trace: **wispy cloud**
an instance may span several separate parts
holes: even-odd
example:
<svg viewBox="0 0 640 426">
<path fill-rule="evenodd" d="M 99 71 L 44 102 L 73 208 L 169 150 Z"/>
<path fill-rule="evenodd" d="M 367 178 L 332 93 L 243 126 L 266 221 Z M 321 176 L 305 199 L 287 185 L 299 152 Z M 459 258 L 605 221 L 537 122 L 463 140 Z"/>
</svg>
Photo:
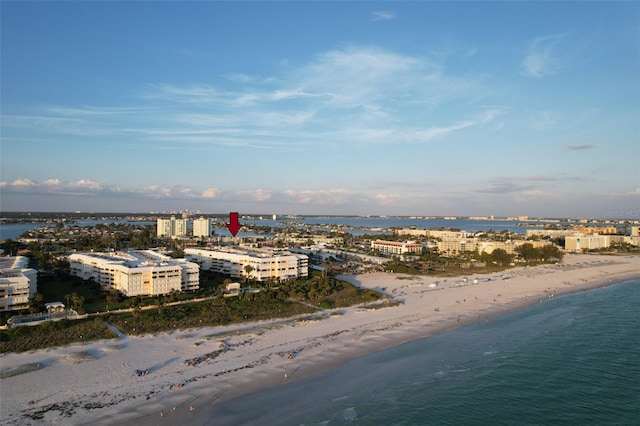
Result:
<svg viewBox="0 0 640 426">
<path fill-rule="evenodd" d="M 372 20 L 375 21 L 382 21 L 391 20 L 395 18 L 395 14 L 389 11 L 384 11 L 380 10 L 382 11 L 376 11 L 372 12 Z"/>
<path fill-rule="evenodd" d="M 190 199 L 209 199 L 216 198 L 220 192 L 217 188 L 208 188 L 200 190 L 178 185 L 173 187 L 154 185 L 142 188 L 123 188 L 118 185 L 108 184 L 94 181 L 90 179 L 82 179 L 75 181 L 69 181 L 53 178 L 40 181 L 24 178 L 8 182 L 4 181 L 0 182 L 0 188 L 4 194 L 56 195 L 61 196 L 126 198 L 167 199 L 185 200 Z"/>
<path fill-rule="evenodd" d="M 138 102 L 153 101 L 153 106 L 49 106 L 30 115 L 2 116 L 2 126 L 7 127 L 36 130 L 43 136 L 60 135 L 75 135 L 79 144 L 81 136 L 110 136 L 109 143 L 148 147 L 155 150 L 178 149 L 204 149 L 208 146 L 222 146 L 243 149 L 277 149 L 284 146 L 334 143 L 339 140 L 341 144 L 384 143 L 392 144 L 421 142 L 444 137 L 456 131 L 491 121 L 505 110 L 474 105 L 469 99 L 481 98 L 483 91 L 477 80 L 447 75 L 442 58 L 401 54 L 376 47 L 354 45 L 319 53 L 306 62 L 284 64 L 276 77 L 263 77 L 240 73 L 223 75 L 219 80 L 187 84 L 162 83 L 148 84 L 138 94 Z M 458 101 L 465 103 L 458 120 L 453 116 L 430 116 L 440 105 Z"/>
<path fill-rule="evenodd" d="M 569 144 L 571 145 L 567 145 L 567 149 L 572 150 L 585 150 L 592 149 L 597 147 L 597 145 L 593 144 Z"/>
<path fill-rule="evenodd" d="M 526 54 L 521 64 L 524 74 L 531 77 L 540 78 L 556 73 L 565 65 L 565 58 L 566 52 L 560 52 L 561 43 L 568 37 L 569 32 L 564 33 L 548 35 L 536 38 L 529 43 Z"/>
</svg>

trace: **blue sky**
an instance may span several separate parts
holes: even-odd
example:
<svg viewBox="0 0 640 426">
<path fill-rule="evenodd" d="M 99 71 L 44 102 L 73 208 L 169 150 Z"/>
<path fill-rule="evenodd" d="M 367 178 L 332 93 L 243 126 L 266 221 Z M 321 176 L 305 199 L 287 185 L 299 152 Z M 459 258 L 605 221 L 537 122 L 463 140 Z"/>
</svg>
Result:
<svg viewBox="0 0 640 426">
<path fill-rule="evenodd" d="M 6 2 L 1 2 L 1 210 L 10 211 L 150 212 L 187 209 L 213 213 L 467 215 L 639 218 L 640 209 L 640 2 Z"/>
</svg>

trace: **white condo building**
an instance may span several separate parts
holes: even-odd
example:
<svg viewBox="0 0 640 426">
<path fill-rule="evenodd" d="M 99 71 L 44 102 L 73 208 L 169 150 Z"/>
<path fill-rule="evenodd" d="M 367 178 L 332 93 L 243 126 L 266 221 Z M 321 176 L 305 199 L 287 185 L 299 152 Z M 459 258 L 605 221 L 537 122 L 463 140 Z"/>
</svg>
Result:
<svg viewBox="0 0 640 426">
<path fill-rule="evenodd" d="M 193 220 L 193 237 L 211 237 L 211 220 L 204 218 L 201 218 Z"/>
<path fill-rule="evenodd" d="M 174 237 L 185 236 L 187 235 L 188 221 L 187 219 L 177 219 L 172 215 L 170 219 L 158 218 L 157 221 L 157 237 Z"/>
<path fill-rule="evenodd" d="M 10 256 L 8 257 L 0 257 L 0 311 L 10 311 L 28 308 L 29 300 L 34 296 L 37 291 L 37 270 L 28 268 L 29 260 L 26 256 Z"/>
<path fill-rule="evenodd" d="M 199 265 L 182 259 L 176 259 L 148 250 L 137 251 L 102 253 L 77 253 L 69 256 L 71 274 L 85 280 L 92 279 L 101 285 L 102 289 L 107 291 L 114 289 L 121 291 L 126 296 L 159 295 L 169 293 L 174 290 L 179 291 L 195 290 L 199 288 Z"/>
<path fill-rule="evenodd" d="M 269 249 L 245 249 L 226 247 L 217 247 L 212 249 L 198 248 L 186 248 L 184 251 L 186 259 L 199 264 L 202 269 L 221 273 L 236 278 L 244 277 L 254 279 L 261 282 L 273 279 L 280 281 L 308 276 L 308 256 L 301 254 L 295 254 L 285 250 Z"/>
<path fill-rule="evenodd" d="M 423 245 L 419 243 L 411 242 L 401 242 L 381 240 L 376 240 L 371 242 L 371 249 L 378 250 L 383 253 L 395 254 L 398 255 L 411 252 L 412 253 L 421 253 L 423 249 Z"/>
</svg>

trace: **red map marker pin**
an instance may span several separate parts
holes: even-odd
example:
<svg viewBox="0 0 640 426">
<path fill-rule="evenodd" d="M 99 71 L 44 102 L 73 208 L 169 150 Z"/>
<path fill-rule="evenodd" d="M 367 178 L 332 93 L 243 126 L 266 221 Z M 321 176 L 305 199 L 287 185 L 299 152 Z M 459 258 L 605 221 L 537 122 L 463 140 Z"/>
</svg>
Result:
<svg viewBox="0 0 640 426">
<path fill-rule="evenodd" d="M 230 222 L 227 226 L 227 227 L 233 236 L 235 237 L 242 225 L 239 222 L 239 213 L 237 212 L 230 212 Z"/>
</svg>

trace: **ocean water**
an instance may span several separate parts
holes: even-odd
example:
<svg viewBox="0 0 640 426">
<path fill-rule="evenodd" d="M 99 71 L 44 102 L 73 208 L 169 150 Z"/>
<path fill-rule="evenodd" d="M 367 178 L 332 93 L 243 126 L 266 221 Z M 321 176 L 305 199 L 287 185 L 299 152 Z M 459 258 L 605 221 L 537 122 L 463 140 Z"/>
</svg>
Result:
<svg viewBox="0 0 640 426">
<path fill-rule="evenodd" d="M 314 379 L 290 383 L 230 401 L 217 407 L 212 414 L 210 424 L 333 425 L 640 425 L 640 280 L 633 280 L 603 288 L 558 297 L 524 309 L 465 326 L 444 334 L 411 342 L 349 362 L 337 369 Z"/>
</svg>

